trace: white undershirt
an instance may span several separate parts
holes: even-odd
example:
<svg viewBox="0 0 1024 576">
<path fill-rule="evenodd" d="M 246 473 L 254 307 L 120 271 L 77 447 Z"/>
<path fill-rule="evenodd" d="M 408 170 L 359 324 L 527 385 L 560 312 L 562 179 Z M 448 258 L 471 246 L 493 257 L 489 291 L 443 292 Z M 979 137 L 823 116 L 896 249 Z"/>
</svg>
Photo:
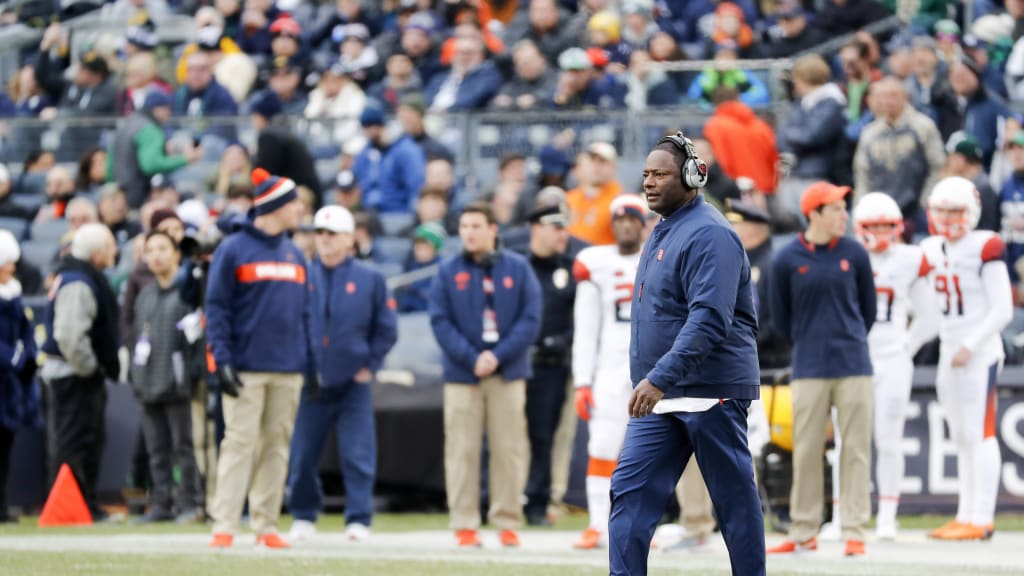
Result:
<svg viewBox="0 0 1024 576">
<path fill-rule="evenodd" d="M 654 414 L 663 414 L 677 412 L 704 412 L 727 399 L 703 398 L 679 397 L 681 398 L 664 399 L 656 403 L 653 410 Z"/>
</svg>

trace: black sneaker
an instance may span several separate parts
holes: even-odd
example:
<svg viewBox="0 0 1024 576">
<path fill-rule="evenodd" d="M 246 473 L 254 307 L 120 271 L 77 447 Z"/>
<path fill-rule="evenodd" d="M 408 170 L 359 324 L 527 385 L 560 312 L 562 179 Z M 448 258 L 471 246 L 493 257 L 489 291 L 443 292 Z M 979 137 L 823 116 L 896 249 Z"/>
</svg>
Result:
<svg viewBox="0 0 1024 576">
<path fill-rule="evenodd" d="M 548 517 L 544 514 L 526 514 L 526 523 L 531 526 L 544 527 L 548 527 L 552 526 L 552 524 Z"/>
<path fill-rule="evenodd" d="M 164 522 L 169 522 L 175 520 L 175 516 L 171 512 L 164 510 L 151 510 L 150 512 L 142 516 L 137 517 L 132 520 L 132 524 L 144 524 Z"/>
</svg>

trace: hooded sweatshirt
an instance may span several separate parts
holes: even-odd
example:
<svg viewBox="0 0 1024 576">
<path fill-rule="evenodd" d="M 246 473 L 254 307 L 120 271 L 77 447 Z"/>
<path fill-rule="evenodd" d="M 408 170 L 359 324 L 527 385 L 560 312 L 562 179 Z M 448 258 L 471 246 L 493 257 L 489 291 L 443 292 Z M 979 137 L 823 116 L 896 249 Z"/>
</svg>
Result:
<svg viewBox="0 0 1024 576">
<path fill-rule="evenodd" d="M 747 177 L 753 180 L 757 189 L 767 194 L 774 193 L 777 182 L 776 166 L 778 159 L 775 133 L 769 125 L 757 117 L 749 107 L 738 101 L 723 102 L 716 108 L 715 113 L 705 126 L 704 135 L 713 148 L 716 161 L 731 178 Z"/>
</svg>

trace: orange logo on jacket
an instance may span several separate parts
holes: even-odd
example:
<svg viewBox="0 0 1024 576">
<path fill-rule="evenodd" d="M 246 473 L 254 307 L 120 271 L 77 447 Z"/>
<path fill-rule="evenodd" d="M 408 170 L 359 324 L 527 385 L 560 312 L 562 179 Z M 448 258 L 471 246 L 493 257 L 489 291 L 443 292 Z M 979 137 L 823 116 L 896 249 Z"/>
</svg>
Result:
<svg viewBox="0 0 1024 576">
<path fill-rule="evenodd" d="M 456 289 L 459 291 L 463 291 L 467 289 L 468 285 L 471 275 L 469 272 L 459 272 L 454 276 L 454 280 L 456 284 Z"/>
<path fill-rule="evenodd" d="M 840 267 L 843 272 L 849 271 L 850 267 L 849 263 L 847 259 L 842 259 L 840 262 Z"/>
<path fill-rule="evenodd" d="M 657 260 L 660 261 L 663 259 L 664 253 L 664 249 L 659 249 L 657 256 Z"/>
<path fill-rule="evenodd" d="M 506 289 L 512 289 L 514 286 L 514 282 L 512 277 L 510 276 L 505 276 L 503 279 L 503 284 Z"/>
<path fill-rule="evenodd" d="M 809 271 L 810 267 L 806 265 L 798 267 L 798 272 L 801 276 L 805 274 Z"/>
<path fill-rule="evenodd" d="M 306 281 L 306 271 L 303 265 L 278 262 L 255 262 L 241 265 L 237 267 L 235 272 L 237 280 L 242 283 L 249 283 L 273 281 L 299 283 L 303 285 Z"/>
<path fill-rule="evenodd" d="M 350 281 L 346 283 L 346 285 L 345 289 L 347 294 L 354 294 L 356 291 L 356 285 L 354 282 Z"/>
</svg>

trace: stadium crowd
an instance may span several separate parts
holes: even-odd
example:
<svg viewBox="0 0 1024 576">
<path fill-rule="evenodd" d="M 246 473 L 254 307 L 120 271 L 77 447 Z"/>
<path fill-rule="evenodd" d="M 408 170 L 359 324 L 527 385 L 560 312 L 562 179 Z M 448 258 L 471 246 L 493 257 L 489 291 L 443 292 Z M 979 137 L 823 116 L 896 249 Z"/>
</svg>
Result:
<svg viewBox="0 0 1024 576">
<path fill-rule="evenodd" d="M 465 209 L 499 230 L 498 246 L 528 256 L 537 277 L 549 274 L 551 284 L 521 286 L 530 295 L 568 286 L 575 256 L 584 246 L 616 244 L 612 206 L 620 196 L 642 193 L 640 175 L 620 172 L 621 153 L 610 141 L 579 141 L 567 130 L 528 155 L 513 149 L 502 154 L 494 184 L 482 190 L 429 120 L 451 112 L 658 109 L 692 105 L 708 117 L 693 145 L 710 170 L 704 198 L 730 216 L 756 270 L 768 276 L 771 236 L 803 230 L 801 198 L 814 181 L 852 187 L 850 206 L 871 191 L 890 195 L 902 213 L 904 241 L 914 244 L 929 234 L 925 206 L 932 186 L 946 176 L 972 180 L 980 195 L 979 229 L 1000 233 L 1013 286 L 1024 282 L 1024 117 L 1016 111 L 1024 73 L 1024 0 L 958 2 L 630 0 L 420 0 L 305 2 L 294 0 L 121 0 L 83 3 L 126 32 L 115 41 L 101 35 L 79 43 L 73 15 L 1 8 L 0 25 L 43 29 L 41 44 L 26 51 L 0 100 L 5 165 L 0 165 L 0 225 L 13 233 L 0 241 L 0 272 L 11 265 L 20 289 L 0 287 L 3 306 L 25 295 L 68 293 L 57 279 L 71 260 L 89 288 L 73 295 L 97 309 L 121 318 L 93 340 L 120 332 L 119 345 L 131 351 L 121 369 L 69 360 L 55 379 L 89 375 L 131 381 L 146 411 L 151 493 L 149 521 L 196 521 L 224 476 L 210 460 L 215 446 L 188 446 L 206 432 L 207 398 L 250 389 L 256 370 L 237 374 L 206 364 L 201 314 L 219 241 L 294 227 L 291 239 L 307 263 L 356 261 L 355 274 L 371 283 L 380 312 L 359 326 L 367 334 L 343 382 L 324 382 L 319 396 L 297 399 L 290 416 L 317 410 L 317 425 L 299 430 L 304 470 L 287 470 L 290 497 L 300 490 L 307 537 L 318 512 L 320 484 L 309 473 L 328 428 L 338 423 L 337 405 L 355 401 L 346 387 L 369 382 L 394 342 L 394 313 L 437 312 L 431 268 L 469 245 L 459 220 Z M 19 304 L 0 320 L 13 360 L 0 376 L 0 468 L 5 476 L 13 429 L 40 424 L 41 408 Z M 517 459 L 541 458 L 545 472 L 531 470 L 526 492 L 557 503 L 566 461 L 554 444 L 558 426 L 574 426 L 573 417 L 531 409 L 529 387 L 522 402 L 527 421 L 508 424 L 547 447 L 539 452 L 509 441 Z M 508 354 L 561 380 L 553 402 L 565 404 L 573 336 L 550 315 L 571 323 L 572 307 L 556 307 L 528 319 L 539 336 Z M 762 369 L 789 365 L 787 339 L 763 316 L 758 342 Z M 87 489 L 95 482 L 96 455 L 89 451 L 74 468 L 96 518 L 104 515 Z M 254 218 L 274 216 L 282 185 L 297 203 L 294 226 Z M 368 453 L 343 454 L 346 481 L 357 476 L 365 499 Z M 351 539 L 367 537 L 370 511 L 362 507 L 349 517 Z M 791 58 L 781 79 L 744 60 Z M 460 529 L 479 525 L 478 502 L 459 502 Z M 490 383 L 499 358 L 459 368 Z M 46 125 L 22 120 L 69 121 L 59 142 L 46 142 Z M 1014 337 L 1024 324 L 1019 317 L 1007 332 L 1008 362 L 1021 358 Z M 415 273 L 387 299 L 382 276 Z M 520 510 L 491 510 L 501 527 L 515 528 Z M 183 488 L 172 503 L 171 459 L 177 459 Z M 862 29 L 894 15 L 902 22 L 873 35 Z M 532 503 L 526 520 L 545 524 L 549 508 Z M 183 26 L 191 39 L 175 46 L 162 40 Z M 117 130 L 105 131 L 82 121 L 117 118 Z M 516 475 L 521 464 L 495 461 L 490 470 Z M 688 71 L 659 66 L 688 60 L 703 64 Z M 519 500 L 499 478 L 502 504 Z M 264 485 L 263 509 L 282 498 Z M 71 320 L 48 318 L 50 336 Z M 340 249 L 321 236 L 351 235 Z M 73 424 L 103 436 L 83 415 Z M 311 121 L 303 138 L 292 127 L 302 118 Z M 814 50 L 835 37 L 843 39 L 833 50 Z M 257 135 L 246 142 L 237 118 Z M 544 238 L 545 225 L 568 233 Z M 935 345 L 917 360 L 935 362 Z M 235 458 L 232 465 L 250 470 L 256 464 Z M 455 485 L 480 483 L 468 472 Z M 331 294 L 316 301 L 330 314 Z M 334 167 L 326 177 L 317 166 L 326 160 Z M 648 233 L 658 217 L 642 214 Z M 479 439 L 460 449 L 479 454 Z M 667 110 L 664 130 L 679 123 Z M 102 407 L 100 390 L 85 401 Z M 240 502 L 223 506 L 237 517 Z M 191 126 L 185 138 L 171 126 Z M 106 229 L 117 250 L 106 250 Z M 345 289 L 362 295 L 352 279 Z"/>
</svg>

